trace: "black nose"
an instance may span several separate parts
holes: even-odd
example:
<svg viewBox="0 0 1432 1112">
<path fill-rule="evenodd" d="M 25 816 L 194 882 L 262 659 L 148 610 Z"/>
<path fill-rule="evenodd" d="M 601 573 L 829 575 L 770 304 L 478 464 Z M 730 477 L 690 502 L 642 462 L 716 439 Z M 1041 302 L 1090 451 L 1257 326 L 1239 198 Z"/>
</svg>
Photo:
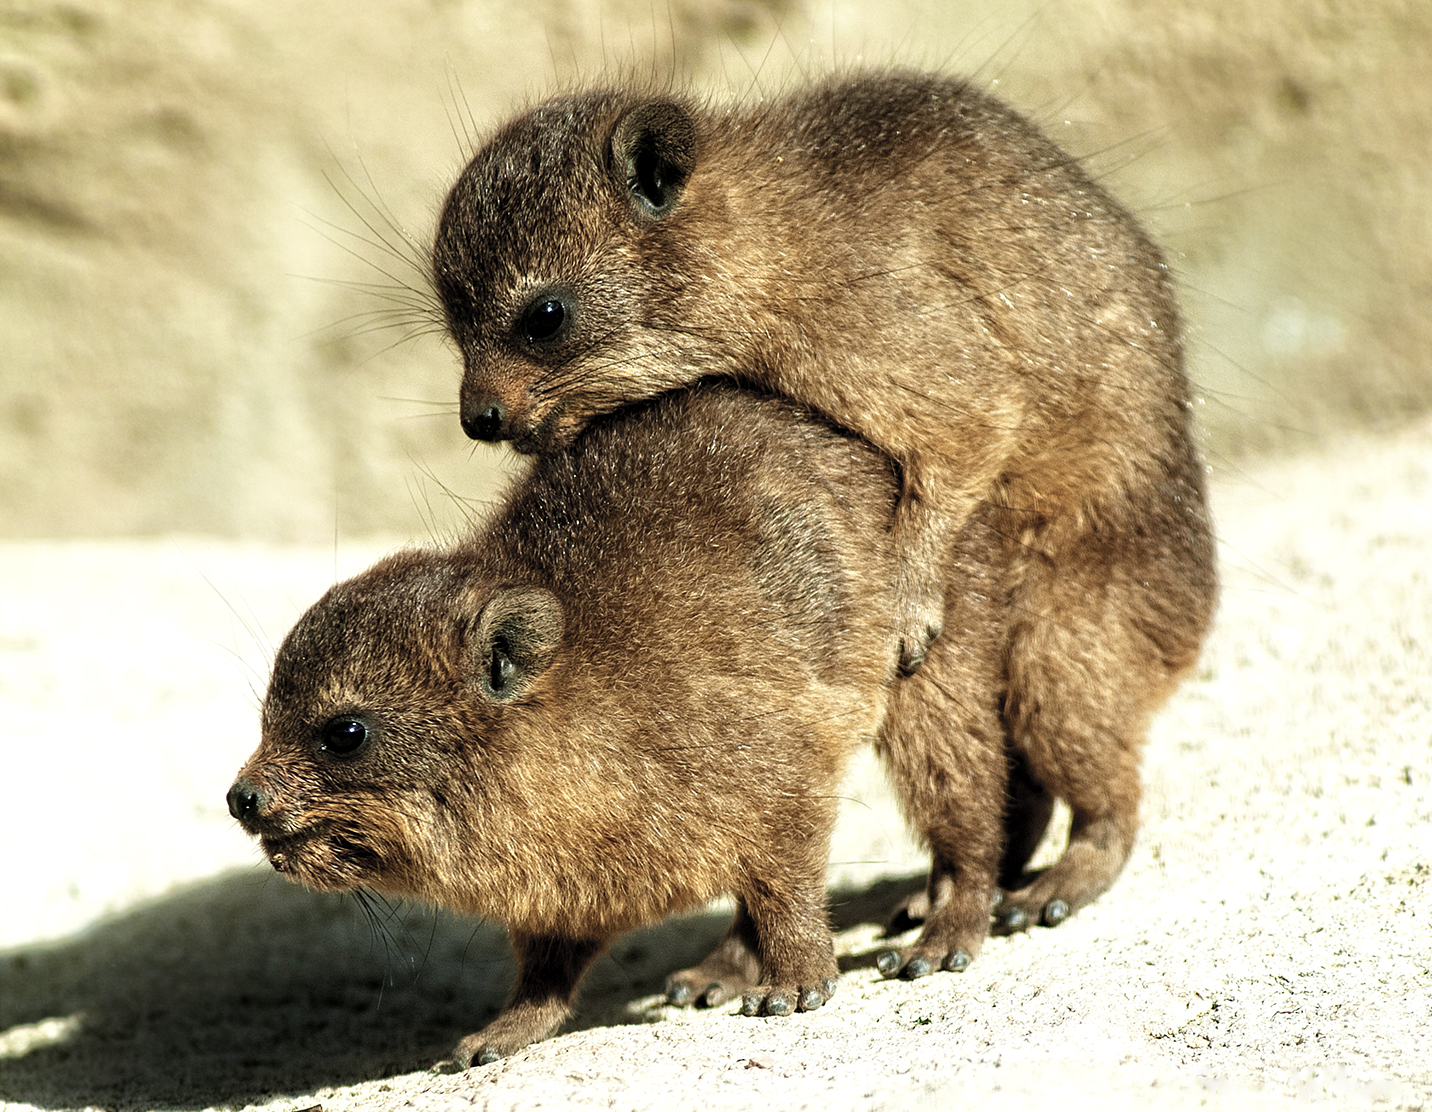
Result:
<svg viewBox="0 0 1432 1112">
<path fill-rule="evenodd" d="M 258 815 L 263 801 L 262 796 L 258 788 L 245 779 L 240 779 L 231 787 L 226 797 L 230 814 L 241 823 Z"/>
<path fill-rule="evenodd" d="M 461 421 L 463 429 L 468 437 L 477 441 L 496 442 L 505 438 L 504 429 L 506 418 L 505 410 L 499 402 L 489 399 L 480 399 L 473 404 L 464 404 Z"/>
</svg>

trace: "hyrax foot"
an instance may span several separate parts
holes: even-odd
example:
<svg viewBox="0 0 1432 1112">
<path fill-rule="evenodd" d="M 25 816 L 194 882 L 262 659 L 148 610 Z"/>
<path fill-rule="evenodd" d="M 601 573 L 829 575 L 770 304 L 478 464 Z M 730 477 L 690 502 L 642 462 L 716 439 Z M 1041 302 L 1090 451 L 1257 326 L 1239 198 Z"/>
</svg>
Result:
<svg viewBox="0 0 1432 1112">
<path fill-rule="evenodd" d="M 993 932 L 1003 935 L 1017 933 L 1036 925 L 1050 927 L 1057 926 L 1109 888 L 1119 873 L 1127 856 L 1123 839 L 1075 836 L 1058 862 L 1038 875 L 1024 887 L 1004 894 L 994 912 Z"/>
<path fill-rule="evenodd" d="M 830 976 L 822 979 L 819 984 L 799 986 L 759 985 L 744 993 L 740 1013 L 744 1016 L 786 1016 L 798 1011 L 805 1012 L 821 1007 L 834 993 L 838 982 L 838 977 Z"/>
<path fill-rule="evenodd" d="M 699 967 L 672 974 L 666 982 L 665 991 L 667 1003 L 678 1006 L 716 1007 L 742 993 L 753 981 L 738 981 L 733 978 L 711 978 L 702 974 Z"/>
<path fill-rule="evenodd" d="M 881 952 L 876 958 L 876 968 L 886 978 L 917 979 L 938 971 L 963 972 L 976 957 L 989 930 L 989 909 L 991 899 L 986 892 L 964 892 L 952 896 L 935 909 L 925 892 L 905 900 L 896 910 L 891 922 L 892 930 L 904 920 L 924 921 L 923 930 L 913 945 L 902 950 L 892 949 Z"/>
<path fill-rule="evenodd" d="M 486 1065 L 508 1056 L 529 1045 L 547 1038 L 555 1032 L 565 1014 L 553 1018 L 530 1013 L 503 1013 L 483 1030 L 467 1036 L 460 1041 L 451 1056 L 458 1069 L 465 1070 L 472 1066 Z"/>
<path fill-rule="evenodd" d="M 667 980 L 666 993 L 668 1002 L 675 1005 L 715 1007 L 741 994 L 759 981 L 761 970 L 757 947 L 755 927 L 743 901 L 726 933 L 713 951 L 698 965 L 672 974 Z"/>
<path fill-rule="evenodd" d="M 484 1029 L 461 1040 L 453 1052 L 453 1059 L 460 1069 L 487 1064 L 553 1035 L 570 1014 L 571 1002 L 583 973 L 606 943 L 601 939 L 577 939 L 527 934 L 514 931 L 512 941 L 519 965 L 518 975 L 508 1002 L 500 1014 Z"/>
<path fill-rule="evenodd" d="M 932 950 L 923 949 L 917 946 L 904 950 L 887 950 L 878 955 L 876 965 L 879 972 L 886 978 L 918 979 L 937 971 L 963 972 L 974 958 L 964 949 L 943 950 L 937 947 Z"/>
<path fill-rule="evenodd" d="M 992 932 L 1001 935 L 1015 934 L 1026 930 L 1032 925 L 1057 926 L 1073 913 L 1067 901 L 1057 896 L 1043 903 L 1036 898 L 1031 899 L 1020 893 L 1010 893 L 995 911 Z"/>
<path fill-rule="evenodd" d="M 735 961 L 719 950 L 697 966 L 674 973 L 668 978 L 665 991 L 668 1003 L 681 1006 L 716 1007 L 741 994 L 755 984 L 759 976 L 759 967 L 752 954 L 749 961 Z"/>
</svg>

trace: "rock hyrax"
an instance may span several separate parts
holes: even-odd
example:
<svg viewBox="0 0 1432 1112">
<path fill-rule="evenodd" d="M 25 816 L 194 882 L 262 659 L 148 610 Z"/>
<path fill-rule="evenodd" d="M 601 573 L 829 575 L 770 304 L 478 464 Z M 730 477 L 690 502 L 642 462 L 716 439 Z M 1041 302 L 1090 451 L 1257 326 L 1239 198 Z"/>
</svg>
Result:
<svg viewBox="0 0 1432 1112">
<path fill-rule="evenodd" d="M 1013 877 L 999 916 L 1004 929 L 1057 921 L 1110 886 L 1132 848 L 1140 790 L 1137 761 L 1148 718 L 1195 658 L 1217 594 L 1212 541 L 1190 422 L 1178 316 L 1167 266 L 1135 220 L 1027 120 L 963 80 L 912 72 L 866 72 L 830 79 L 771 100 L 728 106 L 626 86 L 559 95 L 503 125 L 460 175 L 445 203 L 431 259 L 435 288 L 464 364 L 460 412 L 467 434 L 540 454 L 561 448 L 598 413 L 706 376 L 725 376 L 792 399 L 865 438 L 898 464 L 902 483 L 893 532 L 898 564 L 890 653 L 907 673 L 951 638 L 949 586 L 970 570 L 971 526 L 1004 546 L 984 573 L 994 575 L 1003 636 L 998 728 L 1009 740 L 1025 791 L 1013 809 L 1036 816 L 1058 795 L 1072 808 L 1071 840 L 1059 863 L 1034 880 Z M 918 674 L 893 697 L 908 707 L 889 752 L 916 827 L 930 835 L 935 862 L 928 889 L 933 913 L 974 882 L 955 864 L 957 820 L 947 778 L 972 720 L 991 728 L 943 676 Z M 927 969 L 930 955 L 906 952 L 884 962 L 889 973 Z M 955 928 L 927 921 L 933 954 Z M 953 669 L 968 647 L 957 640 L 938 655 Z M 1016 836 L 1007 866 L 1024 853 Z"/>
<path fill-rule="evenodd" d="M 617 934 L 730 891 L 740 902 L 730 933 L 707 962 L 672 979 L 673 998 L 717 1000 L 744 991 L 743 1012 L 776 1015 L 819 1007 L 835 988 L 837 970 L 823 905 L 827 849 L 845 759 L 858 742 L 875 738 L 897 670 L 888 647 L 895 564 L 889 530 L 899 489 L 890 462 L 857 439 L 809 419 L 787 403 L 713 385 L 677 393 L 593 423 L 561 451 L 546 455 L 494 519 L 472 537 L 439 551 L 403 551 L 331 590 L 301 618 L 279 649 L 262 712 L 262 742 L 229 793 L 229 807 L 281 873 L 318 889 L 379 888 L 488 917 L 508 925 L 520 967 L 509 1003 L 492 1024 L 458 1044 L 458 1062 L 489 1061 L 551 1034 L 564 1019 L 583 971 Z M 984 806 L 998 844 L 999 797 Z"/>
</svg>

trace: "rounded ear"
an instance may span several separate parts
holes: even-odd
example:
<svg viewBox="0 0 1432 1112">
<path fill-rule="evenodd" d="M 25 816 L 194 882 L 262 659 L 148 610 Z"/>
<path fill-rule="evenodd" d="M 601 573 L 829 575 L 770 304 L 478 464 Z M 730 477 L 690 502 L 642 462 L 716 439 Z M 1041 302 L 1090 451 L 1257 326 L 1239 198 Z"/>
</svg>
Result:
<svg viewBox="0 0 1432 1112">
<path fill-rule="evenodd" d="M 464 665 L 467 680 L 490 702 L 506 704 L 519 699 L 551 663 L 561 642 L 564 624 L 561 604 L 552 592 L 535 586 L 500 588 L 484 605 L 468 628 L 463 647 Z"/>
<path fill-rule="evenodd" d="M 617 124 L 611 142 L 614 171 L 631 197 L 633 213 L 642 223 L 651 223 L 667 215 L 676 205 L 696 162 L 697 145 L 695 124 L 689 112 L 682 105 L 659 100 L 639 106 L 626 113 Z"/>
</svg>

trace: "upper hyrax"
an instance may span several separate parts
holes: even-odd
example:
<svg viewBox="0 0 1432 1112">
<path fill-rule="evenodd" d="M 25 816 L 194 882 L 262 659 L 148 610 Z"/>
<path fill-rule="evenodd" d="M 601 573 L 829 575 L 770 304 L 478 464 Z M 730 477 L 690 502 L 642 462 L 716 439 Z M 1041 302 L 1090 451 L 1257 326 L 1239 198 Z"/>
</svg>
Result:
<svg viewBox="0 0 1432 1112">
<path fill-rule="evenodd" d="M 282 642 L 262 710 L 262 742 L 229 793 L 230 808 L 280 872 L 321 890 L 371 885 L 507 923 L 520 964 L 510 1002 L 493 1024 L 458 1045 L 458 1062 L 488 1061 L 548 1035 L 564 1020 L 581 973 L 616 934 L 730 891 L 740 906 L 728 936 L 707 962 L 672 979 L 672 999 L 714 1002 L 741 991 L 746 1014 L 782 1014 L 819 1007 L 834 989 L 837 970 L 823 908 L 826 855 L 842 770 L 853 745 L 875 737 L 897 669 L 888 647 L 895 564 L 889 530 L 899 489 L 888 459 L 780 401 L 704 386 L 605 418 L 541 461 L 488 526 L 446 549 L 402 551 L 326 593 Z M 998 828 L 998 798 L 985 815 Z"/>
<path fill-rule="evenodd" d="M 502 126 L 457 179 L 443 209 L 432 257 L 433 282 L 464 364 L 460 418 L 469 435 L 541 454 L 559 450 L 598 413 L 706 376 L 728 377 L 795 400 L 872 443 L 898 466 L 902 484 L 890 534 L 897 558 L 889 653 L 912 678 L 897 687 L 889 752 L 911 819 L 934 849 L 925 934 L 915 950 L 887 958 L 886 972 L 920 973 L 968 932 L 986 847 L 970 849 L 951 775 L 977 733 L 1007 738 L 1022 790 L 1012 797 L 1001 926 L 1056 922 L 1109 886 L 1127 857 L 1137 827 L 1139 753 L 1149 716 L 1195 659 L 1217 594 L 1202 472 L 1192 440 L 1178 316 L 1167 266 L 1135 220 L 1027 120 L 963 80 L 912 72 L 868 72 L 832 79 L 756 104 L 727 106 L 626 86 L 559 95 Z M 945 673 L 970 660 L 970 599 L 949 594 L 973 573 L 989 578 L 1001 641 L 997 711 L 968 703 Z M 1072 808 L 1071 838 L 1061 862 L 1031 881 L 1018 873 L 1053 796 Z"/>
</svg>

